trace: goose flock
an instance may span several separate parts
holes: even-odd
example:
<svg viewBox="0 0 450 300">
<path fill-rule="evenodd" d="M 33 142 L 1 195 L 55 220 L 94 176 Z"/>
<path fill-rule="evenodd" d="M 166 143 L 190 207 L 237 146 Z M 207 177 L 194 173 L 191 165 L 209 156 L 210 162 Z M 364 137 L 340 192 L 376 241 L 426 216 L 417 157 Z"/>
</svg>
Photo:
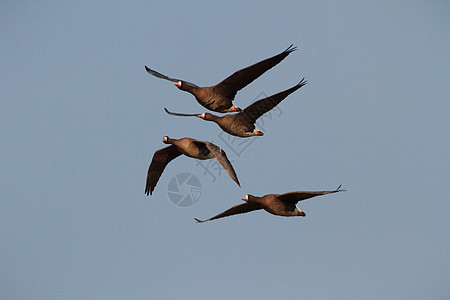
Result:
<svg viewBox="0 0 450 300">
<path fill-rule="evenodd" d="M 146 71 L 155 77 L 173 82 L 178 89 L 191 93 L 200 105 L 211 111 L 222 113 L 233 113 L 222 116 L 218 116 L 207 112 L 199 114 L 175 113 L 163 108 L 169 115 L 178 116 L 194 116 L 204 120 L 214 122 L 225 132 L 231 135 L 246 138 L 254 136 L 262 136 L 263 132 L 255 127 L 257 119 L 275 107 L 288 96 L 307 84 L 305 78 L 301 79 L 295 86 L 273 95 L 256 101 L 242 110 L 234 102 L 237 92 L 252 82 L 267 71 L 279 63 L 298 48 L 291 45 L 283 52 L 235 72 L 216 85 L 208 87 L 200 87 L 195 84 L 179 79 L 171 78 L 145 66 Z M 240 187 L 240 183 L 236 173 L 224 150 L 209 141 L 201 141 L 188 137 L 177 139 L 164 136 L 162 142 L 170 146 L 157 150 L 154 154 L 148 170 L 145 190 L 145 194 L 151 195 L 166 166 L 174 159 L 183 154 L 189 157 L 200 160 L 217 159 L 233 181 Z M 224 212 L 205 220 L 194 219 L 200 223 L 233 215 L 240 214 L 262 209 L 274 215 L 285 216 L 307 216 L 296 204 L 300 201 L 314 197 L 343 191 L 340 184 L 337 189 L 330 191 L 298 191 L 281 194 L 270 194 L 260 197 L 248 194 L 243 197 L 245 203 L 234 206 Z"/>
</svg>

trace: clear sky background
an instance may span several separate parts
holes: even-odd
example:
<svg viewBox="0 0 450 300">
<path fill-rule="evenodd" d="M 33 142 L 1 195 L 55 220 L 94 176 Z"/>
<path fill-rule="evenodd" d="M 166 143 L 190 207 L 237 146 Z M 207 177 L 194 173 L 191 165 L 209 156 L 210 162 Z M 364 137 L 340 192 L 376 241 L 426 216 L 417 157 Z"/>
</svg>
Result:
<svg viewBox="0 0 450 300">
<path fill-rule="evenodd" d="M 207 2 L 157 1 L 112 2 L 108 1 L 3 1 L 0 5 L 0 90 L 1 96 L 0 133 L 0 299 L 294 299 L 448 299 L 450 292 L 450 196 L 449 114 L 450 78 L 450 4 L 446 1 L 252 1 Z M 195 118 L 175 118 L 164 113 L 163 107 L 179 112 L 200 113 L 205 111 L 190 94 L 179 91 L 172 83 L 152 77 L 144 71 L 144 64 L 165 74 L 206 86 L 216 84 L 234 71 L 281 52 L 292 43 L 299 49 L 236 95 L 236 103 L 243 108 L 262 95 L 270 95 L 293 86 L 305 75 L 309 83 L 281 103 L 277 112 L 264 119 L 264 136 L 255 138 L 241 154 L 227 145 L 219 127 Z M 144 195 L 147 169 L 154 152 L 163 147 L 163 135 L 213 141 L 226 151 L 241 181 L 241 189 L 227 175 L 211 168 L 216 181 L 191 159 L 179 157 L 168 166 L 151 197 Z M 193 218 L 208 218 L 240 202 L 245 193 L 260 195 L 301 190 L 329 190 L 341 184 L 348 192 L 319 197 L 299 203 L 307 218 L 282 218 L 260 211 L 202 224 L 196 224 Z M 167 189 L 170 180 L 182 171 L 195 175 L 202 184 L 202 196 L 192 207 L 180 208 L 169 201 Z"/>
</svg>

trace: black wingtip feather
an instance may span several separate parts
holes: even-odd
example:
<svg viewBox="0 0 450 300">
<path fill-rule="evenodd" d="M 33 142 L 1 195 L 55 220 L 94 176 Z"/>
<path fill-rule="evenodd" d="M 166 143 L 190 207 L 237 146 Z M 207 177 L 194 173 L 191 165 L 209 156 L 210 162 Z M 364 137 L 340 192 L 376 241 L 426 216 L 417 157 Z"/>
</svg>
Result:
<svg viewBox="0 0 450 300">
<path fill-rule="evenodd" d="M 168 80 L 172 80 L 171 79 L 164 75 L 156 71 L 151 69 L 146 66 L 145 67 L 145 68 L 147 72 L 148 73 L 156 77 Z"/>
<path fill-rule="evenodd" d="M 196 218 L 194 218 L 197 223 L 202 223 L 207 221 L 203 221 Z"/>
<path fill-rule="evenodd" d="M 297 48 L 295 45 L 294 47 L 292 43 L 285 51 L 282 51 L 289 54 L 290 53 L 297 50 Z"/>
<path fill-rule="evenodd" d="M 343 192 L 347 191 L 344 189 L 340 189 L 342 185 L 343 184 L 339 185 L 337 189 L 334 191 L 338 192 L 345 191 Z"/>
<path fill-rule="evenodd" d="M 147 187 L 146 186 L 145 193 L 148 197 L 150 195 L 151 196 L 153 191 L 154 190 L 152 190 Z"/>
<path fill-rule="evenodd" d="M 170 112 L 168 109 L 164 108 L 165 112 L 170 115 L 177 116 L 197 116 L 200 114 L 192 114 L 176 113 Z"/>
<path fill-rule="evenodd" d="M 308 81 L 304 79 L 306 78 L 304 76 L 299 83 L 297 85 L 301 87 L 307 84 Z"/>
</svg>

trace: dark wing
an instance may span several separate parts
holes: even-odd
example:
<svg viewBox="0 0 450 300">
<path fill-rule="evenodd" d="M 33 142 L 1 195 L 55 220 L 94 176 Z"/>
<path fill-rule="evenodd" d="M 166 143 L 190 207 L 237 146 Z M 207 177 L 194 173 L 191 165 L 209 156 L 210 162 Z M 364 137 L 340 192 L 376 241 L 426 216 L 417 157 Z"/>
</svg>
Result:
<svg viewBox="0 0 450 300">
<path fill-rule="evenodd" d="M 308 82 L 303 78 L 298 84 L 293 87 L 281 92 L 263 99 L 257 101 L 247 107 L 243 111 L 252 121 L 256 121 L 260 116 L 269 111 L 276 106 L 289 95 L 297 90 L 303 86 Z"/>
<path fill-rule="evenodd" d="M 193 143 L 201 143 L 205 145 L 208 149 L 215 157 L 229 175 L 240 187 L 240 184 L 234 169 L 231 163 L 228 159 L 224 150 L 212 143 L 204 141 L 196 141 Z"/>
<path fill-rule="evenodd" d="M 240 214 L 250 212 L 256 210 L 262 209 L 262 207 L 257 203 L 249 203 L 247 202 L 242 204 L 234 206 L 231 208 L 213 217 L 206 220 L 200 220 L 196 218 L 195 219 L 196 221 L 201 223 L 204 222 L 213 220 L 225 217 L 237 214 Z"/>
<path fill-rule="evenodd" d="M 278 195 L 277 198 L 283 201 L 284 202 L 295 204 L 300 201 L 311 198 L 316 196 L 334 193 L 342 191 L 346 191 L 344 190 L 340 190 L 341 186 L 341 184 L 336 190 L 332 191 L 300 191 L 287 193 Z"/>
<path fill-rule="evenodd" d="M 237 71 L 231 75 L 215 86 L 215 91 L 230 98 L 230 99 L 234 99 L 237 92 L 249 84 L 264 73 L 279 63 L 291 53 L 297 49 L 291 45 L 286 50 L 279 54 Z"/>
<path fill-rule="evenodd" d="M 197 116 L 201 114 L 190 114 L 178 113 L 174 113 L 169 111 L 165 108 L 164 107 L 165 112 L 170 115 L 177 116 Z"/>
<path fill-rule="evenodd" d="M 182 154 L 176 146 L 172 145 L 165 148 L 160 149 L 155 152 L 151 163 L 148 170 L 146 185 L 145 192 L 147 195 L 151 195 L 159 179 L 165 168 L 169 162 L 177 157 Z"/>
<path fill-rule="evenodd" d="M 167 80 L 174 82 L 177 82 L 182 80 L 171 78 L 156 71 L 151 69 L 146 66 L 145 67 L 146 71 L 150 74 L 156 77 Z"/>
</svg>

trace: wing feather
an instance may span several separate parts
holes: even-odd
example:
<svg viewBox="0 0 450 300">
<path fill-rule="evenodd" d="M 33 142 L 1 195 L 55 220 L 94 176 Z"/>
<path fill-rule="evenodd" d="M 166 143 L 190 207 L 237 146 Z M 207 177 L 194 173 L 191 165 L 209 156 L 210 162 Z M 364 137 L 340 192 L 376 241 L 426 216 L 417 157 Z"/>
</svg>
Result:
<svg viewBox="0 0 450 300">
<path fill-rule="evenodd" d="M 339 186 L 336 190 L 332 191 L 299 191 L 286 193 L 278 195 L 277 198 L 283 201 L 284 202 L 295 204 L 300 201 L 308 199 L 314 197 L 322 195 L 334 193 L 342 191 L 346 191 L 345 190 L 341 190 L 341 185 L 339 185 Z"/>
<path fill-rule="evenodd" d="M 182 81 L 179 79 L 171 78 L 156 71 L 151 69 L 146 66 L 145 67 L 146 71 L 150 74 L 158 78 L 168 80 L 174 82 Z"/>
<path fill-rule="evenodd" d="M 161 149 L 155 152 L 151 163 L 148 170 L 146 183 L 145 194 L 151 195 L 157 183 L 165 168 L 169 162 L 177 157 L 182 154 L 175 145 L 171 145 Z"/>
<path fill-rule="evenodd" d="M 256 121 L 260 116 L 269 111 L 276 106 L 289 95 L 297 90 L 303 86 L 308 82 L 303 78 L 297 85 L 279 93 L 273 95 L 257 101 L 245 108 L 243 112 L 248 116 L 251 120 Z"/>
<path fill-rule="evenodd" d="M 250 212 L 256 210 L 262 209 L 262 207 L 257 203 L 251 203 L 248 202 L 234 206 L 231 208 L 213 217 L 206 220 L 200 220 L 196 218 L 195 219 L 197 222 L 202 223 L 208 221 L 230 216 L 232 215 L 245 213 Z"/>
<path fill-rule="evenodd" d="M 165 108 L 164 107 L 165 112 L 170 115 L 177 116 L 198 116 L 201 114 L 193 114 L 177 113 L 171 112 Z"/>
<path fill-rule="evenodd" d="M 207 148 L 215 157 L 225 170 L 232 179 L 240 186 L 240 184 L 236 173 L 224 150 L 219 147 L 216 145 L 210 142 L 204 141 L 196 141 L 193 143 L 200 143 L 207 147 Z"/>
<path fill-rule="evenodd" d="M 286 50 L 274 56 L 261 61 L 245 68 L 239 70 L 234 73 L 215 86 L 215 90 L 220 93 L 227 96 L 233 100 L 237 92 L 252 82 L 257 78 L 270 69 L 279 63 L 285 58 L 292 52 L 298 49 L 291 44 Z"/>
</svg>

